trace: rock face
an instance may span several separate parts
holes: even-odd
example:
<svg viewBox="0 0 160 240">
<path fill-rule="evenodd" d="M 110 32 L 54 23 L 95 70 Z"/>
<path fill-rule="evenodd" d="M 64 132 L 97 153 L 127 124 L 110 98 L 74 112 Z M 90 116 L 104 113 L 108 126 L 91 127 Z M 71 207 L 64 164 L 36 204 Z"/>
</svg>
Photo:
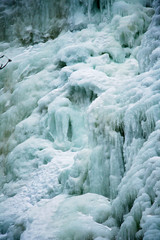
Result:
<svg viewBox="0 0 160 240">
<path fill-rule="evenodd" d="M 0 46 L 1 53 L 11 58 L 12 62 L 0 71 L 0 207 L 0 239 L 43 240 L 90 240 L 114 239 L 123 240 L 133 239 L 156 240 L 160 239 L 159 203 L 160 199 L 160 149 L 159 145 L 160 135 L 160 52 L 159 1 L 122 1 L 92 0 L 56 1 L 52 0 L 6 1 L 2 0 L 0 4 L 1 17 Z"/>
</svg>

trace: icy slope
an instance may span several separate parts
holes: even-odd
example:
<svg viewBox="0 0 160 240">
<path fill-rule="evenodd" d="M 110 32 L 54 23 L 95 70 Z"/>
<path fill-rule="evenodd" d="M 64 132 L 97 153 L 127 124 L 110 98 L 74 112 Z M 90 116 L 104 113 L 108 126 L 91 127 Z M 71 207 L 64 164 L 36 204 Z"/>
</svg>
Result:
<svg viewBox="0 0 160 240">
<path fill-rule="evenodd" d="M 159 168 L 160 158 L 160 127 L 160 95 L 159 86 L 160 82 L 159 33 L 159 2 L 154 0 L 155 15 L 153 9 L 141 5 L 149 6 L 149 2 L 141 1 L 114 1 L 108 1 L 109 10 L 105 13 L 105 1 L 101 1 L 101 18 L 110 13 L 111 21 L 105 22 L 88 24 L 85 28 L 70 32 L 62 32 L 56 39 L 26 47 L 2 42 L 0 44 L 0 50 L 11 58 L 12 62 L 0 74 L 0 84 L 1 88 L 0 101 L 0 146 L 1 150 L 0 165 L 0 184 L 1 188 L 0 203 L 0 239 L 45 240 L 54 239 L 60 240 L 119 239 L 123 240 L 134 239 L 156 240 L 160 239 L 159 200 L 160 172 Z M 88 5 L 83 8 L 83 24 L 86 20 L 84 15 L 87 8 L 87 18 L 96 15 L 94 1 L 88 1 Z"/>
</svg>

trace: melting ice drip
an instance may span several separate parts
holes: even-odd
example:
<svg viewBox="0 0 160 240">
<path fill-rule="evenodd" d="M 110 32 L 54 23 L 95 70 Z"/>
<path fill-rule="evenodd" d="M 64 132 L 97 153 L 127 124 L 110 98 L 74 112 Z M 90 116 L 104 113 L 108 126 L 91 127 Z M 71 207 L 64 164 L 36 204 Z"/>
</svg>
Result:
<svg viewBox="0 0 160 240">
<path fill-rule="evenodd" d="M 159 223 L 160 179 L 160 150 L 159 146 L 160 132 L 160 109 L 159 105 L 160 97 L 159 86 L 160 82 L 159 19 L 159 1 L 144 1 L 88 1 L 4 1 L 0 3 L 2 13 L 1 21 L 8 25 L 12 19 L 13 24 L 10 28 L 2 27 L 1 35 L 0 50 L 13 59 L 12 63 L 0 73 L 0 149 L 1 153 L 0 162 L 0 239 L 43 240 L 55 239 L 60 240 L 119 239 L 142 239 L 146 240 L 160 239 Z M 15 36 L 21 41 L 21 45 L 14 41 Z M 27 43 L 28 47 L 21 46 Z"/>
</svg>

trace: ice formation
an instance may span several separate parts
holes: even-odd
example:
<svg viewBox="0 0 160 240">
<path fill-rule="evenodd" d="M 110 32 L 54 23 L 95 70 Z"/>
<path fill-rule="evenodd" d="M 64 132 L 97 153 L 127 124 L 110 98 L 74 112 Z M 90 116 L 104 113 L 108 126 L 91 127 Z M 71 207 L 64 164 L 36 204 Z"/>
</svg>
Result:
<svg viewBox="0 0 160 240">
<path fill-rule="evenodd" d="M 160 0 L 73 0 L 67 1 L 43 0 L 1 0 L 0 5 L 0 49 L 1 55 L 6 54 L 13 62 L 0 71 L 0 227 L 0 239 L 5 240 L 91 240 L 132 240 L 136 239 L 153 240 L 160 240 Z"/>
</svg>

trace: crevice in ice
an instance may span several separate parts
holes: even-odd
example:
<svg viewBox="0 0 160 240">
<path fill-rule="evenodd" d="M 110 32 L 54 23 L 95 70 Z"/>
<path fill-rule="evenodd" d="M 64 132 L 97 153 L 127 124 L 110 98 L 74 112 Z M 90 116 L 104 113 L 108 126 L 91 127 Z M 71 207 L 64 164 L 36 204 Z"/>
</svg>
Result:
<svg viewBox="0 0 160 240">
<path fill-rule="evenodd" d="M 96 0 L 95 2 L 97 9 L 100 9 L 101 8 L 100 1 L 101 0 Z"/>
<path fill-rule="evenodd" d="M 119 123 L 119 126 L 117 123 L 114 127 L 114 129 L 117 133 L 121 133 L 120 134 L 123 138 L 123 143 L 125 140 L 125 136 L 124 127 L 124 123 L 122 122 L 123 123 Z"/>
<path fill-rule="evenodd" d="M 71 86 L 69 90 L 68 97 L 69 100 L 74 104 L 79 105 L 83 105 L 81 104 L 86 105 L 86 104 L 88 105 L 94 101 L 98 96 L 98 95 L 91 90 L 87 88 L 87 90 L 85 87 L 75 86 Z"/>
<path fill-rule="evenodd" d="M 67 134 L 68 139 L 71 143 L 72 139 L 72 130 L 73 132 L 72 128 L 72 124 L 70 118 L 69 121 Z"/>
<path fill-rule="evenodd" d="M 59 69 L 63 68 L 67 66 L 66 62 L 62 61 L 59 61 L 57 64 L 57 68 Z"/>
</svg>

